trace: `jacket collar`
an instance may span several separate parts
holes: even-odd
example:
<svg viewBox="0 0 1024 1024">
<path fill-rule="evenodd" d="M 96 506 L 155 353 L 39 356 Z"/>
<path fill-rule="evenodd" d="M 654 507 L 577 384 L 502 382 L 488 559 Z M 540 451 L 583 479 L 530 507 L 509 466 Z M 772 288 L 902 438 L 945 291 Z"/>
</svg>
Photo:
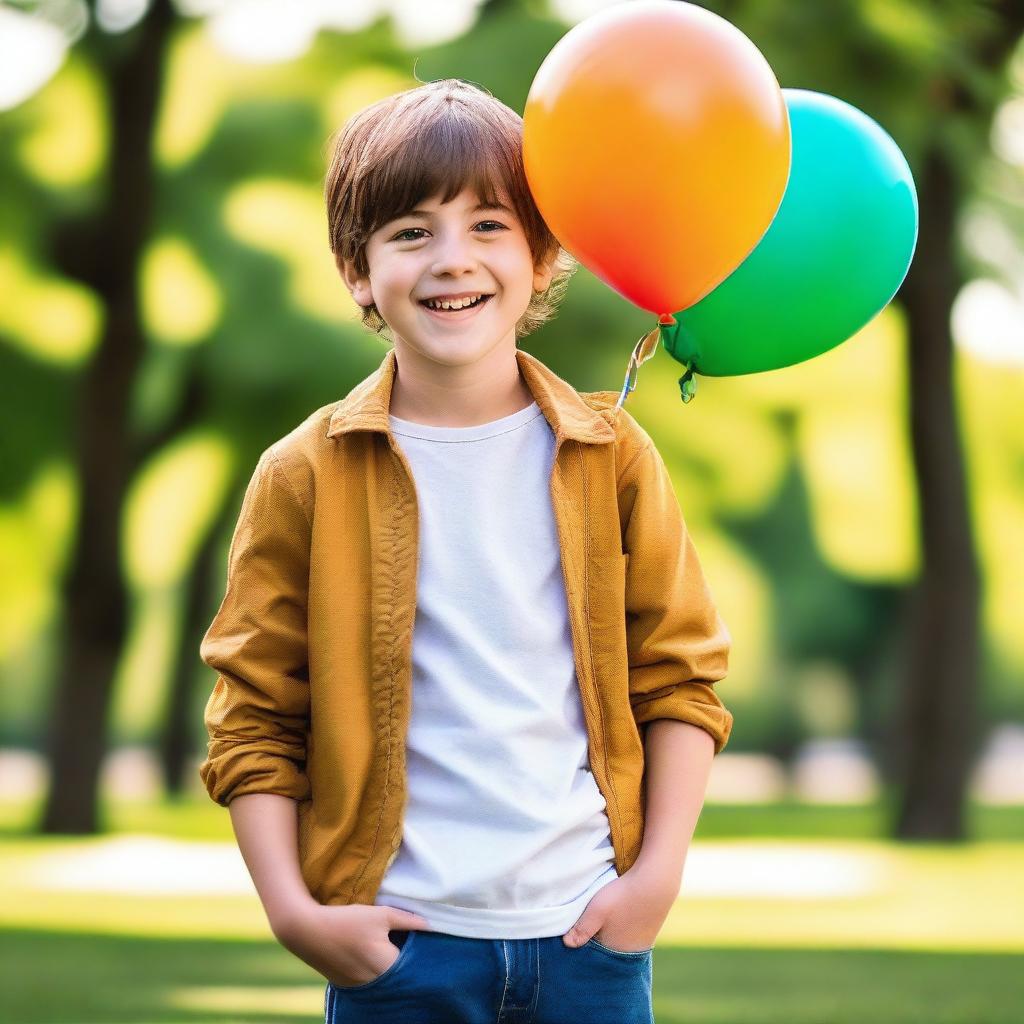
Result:
<svg viewBox="0 0 1024 1024">
<path fill-rule="evenodd" d="M 600 443 L 614 440 L 615 429 L 596 411 L 586 404 L 575 389 L 534 356 L 517 348 L 515 353 L 519 368 L 527 386 L 548 421 L 557 440 L 568 438 L 591 443 Z M 326 437 L 333 437 L 352 430 L 374 430 L 390 432 L 389 412 L 391 391 L 396 369 L 395 349 L 391 348 L 378 368 L 349 392 L 336 406 L 330 418 Z"/>
</svg>

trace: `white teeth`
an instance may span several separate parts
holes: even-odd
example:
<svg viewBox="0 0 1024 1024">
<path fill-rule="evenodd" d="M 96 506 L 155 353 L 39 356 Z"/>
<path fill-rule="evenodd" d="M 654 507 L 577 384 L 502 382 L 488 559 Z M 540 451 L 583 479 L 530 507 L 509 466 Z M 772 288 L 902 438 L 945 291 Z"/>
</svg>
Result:
<svg viewBox="0 0 1024 1024">
<path fill-rule="evenodd" d="M 427 304 L 432 308 L 457 310 L 473 304 L 482 297 L 482 293 L 477 295 L 451 301 L 445 300 L 438 301 L 430 300 Z"/>
</svg>

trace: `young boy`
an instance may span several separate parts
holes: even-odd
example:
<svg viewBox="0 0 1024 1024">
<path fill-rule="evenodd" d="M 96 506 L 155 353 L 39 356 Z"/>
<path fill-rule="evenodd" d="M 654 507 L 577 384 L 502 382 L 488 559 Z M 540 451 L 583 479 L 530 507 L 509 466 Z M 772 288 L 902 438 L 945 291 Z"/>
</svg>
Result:
<svg viewBox="0 0 1024 1024">
<path fill-rule="evenodd" d="M 318 410 L 264 452 L 248 487 L 231 545 L 225 597 L 202 643 L 201 656 L 219 675 L 204 712 L 210 751 L 199 772 L 213 800 L 229 807 L 237 840 L 277 940 L 324 976 L 327 1023 L 652 1022 L 652 947 L 678 891 L 713 756 L 726 745 L 733 719 L 711 686 L 726 674 L 730 638 L 713 603 L 661 457 L 650 438 L 610 391 L 580 394 L 516 342 L 548 318 L 575 267 L 533 205 L 521 162 L 521 118 L 488 93 L 460 80 L 443 80 L 380 101 L 351 118 L 336 141 L 325 186 L 331 249 L 366 325 L 392 343 L 379 368 L 341 400 Z"/>
</svg>

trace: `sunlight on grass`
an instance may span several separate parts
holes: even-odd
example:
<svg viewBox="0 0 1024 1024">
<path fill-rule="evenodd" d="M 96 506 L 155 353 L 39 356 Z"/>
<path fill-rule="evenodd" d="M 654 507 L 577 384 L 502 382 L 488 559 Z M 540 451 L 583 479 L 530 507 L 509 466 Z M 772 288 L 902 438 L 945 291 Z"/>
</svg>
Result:
<svg viewBox="0 0 1024 1024">
<path fill-rule="evenodd" d="M 265 1020 L 267 1015 L 310 1016 L 318 1009 L 322 1010 L 325 985 L 265 986 L 242 985 L 226 986 L 194 986 L 180 985 L 164 991 L 160 1002 L 177 1009 L 199 1012 L 232 1014 L 234 1018 L 239 1014 L 248 1013 Z"/>
<path fill-rule="evenodd" d="M 273 936 L 257 897 L 194 897 L 99 893 L 79 893 L 62 890 L 39 891 L 25 889 L 21 895 L 11 892 L 5 880 L 0 893 L 4 905 L 0 913 L 0 930 L 45 929 L 53 932 L 146 938 L 213 939 L 241 942 L 273 942 Z"/>
<path fill-rule="evenodd" d="M 1015 843 L 975 843 L 965 847 L 937 844 L 910 849 L 879 841 L 817 840 L 748 840 L 695 842 L 688 853 L 681 894 L 659 937 L 659 945 L 888 949 L 948 951 L 1024 952 L 1024 892 L 1018 884 L 1024 870 L 1024 848 Z M 189 843 L 158 836 L 123 835 L 79 840 L 7 840 L 0 847 L 0 926 L 100 933 L 266 940 L 271 933 L 235 843 Z"/>
<path fill-rule="evenodd" d="M 879 842 L 783 842 L 768 844 L 739 840 L 729 844 L 694 844 L 688 857 L 681 897 L 662 930 L 659 942 L 693 945 L 889 949 L 949 951 L 1024 952 L 1024 891 L 1018 882 L 1024 875 L 1024 848 L 1014 843 L 975 843 L 965 847 L 937 844 L 913 849 Z"/>
<path fill-rule="evenodd" d="M 658 1024 L 854 1024 L 865 1019 L 893 1024 L 1012 1024 L 1021 1004 L 1019 957 L 1024 948 L 1023 809 L 970 806 L 972 832 L 1001 839 L 963 844 L 901 844 L 874 839 L 892 812 L 883 801 L 855 806 L 808 805 L 789 801 L 763 805 L 707 805 L 685 864 L 682 892 L 656 940 L 653 997 Z M 0 823 L 10 837 L 0 841 L 0 985 L 10 1005 L 9 1019 L 31 1024 L 65 1021 L 250 1022 L 322 1019 L 324 983 L 318 974 L 275 941 L 232 835 L 226 809 L 191 795 L 179 801 L 107 801 L 102 809 L 112 832 L 87 838 L 17 836 L 39 813 L 38 803 L 0 801 Z M 48 985 L 55 970 L 65 984 Z"/>
</svg>

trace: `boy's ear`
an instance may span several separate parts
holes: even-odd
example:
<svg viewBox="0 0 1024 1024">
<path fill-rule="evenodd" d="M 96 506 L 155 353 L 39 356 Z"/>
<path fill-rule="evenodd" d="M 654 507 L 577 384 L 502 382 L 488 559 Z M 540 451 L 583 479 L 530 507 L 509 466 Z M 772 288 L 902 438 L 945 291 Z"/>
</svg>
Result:
<svg viewBox="0 0 1024 1024">
<path fill-rule="evenodd" d="M 534 291 L 538 292 L 542 292 L 546 290 L 550 284 L 553 276 L 554 263 L 557 256 L 557 249 L 551 256 L 535 265 L 533 284 Z"/>
<path fill-rule="evenodd" d="M 352 262 L 343 259 L 340 253 L 335 253 L 335 262 L 341 276 L 356 303 L 364 307 L 372 305 L 374 301 L 372 294 L 369 277 L 358 275 Z"/>
</svg>

